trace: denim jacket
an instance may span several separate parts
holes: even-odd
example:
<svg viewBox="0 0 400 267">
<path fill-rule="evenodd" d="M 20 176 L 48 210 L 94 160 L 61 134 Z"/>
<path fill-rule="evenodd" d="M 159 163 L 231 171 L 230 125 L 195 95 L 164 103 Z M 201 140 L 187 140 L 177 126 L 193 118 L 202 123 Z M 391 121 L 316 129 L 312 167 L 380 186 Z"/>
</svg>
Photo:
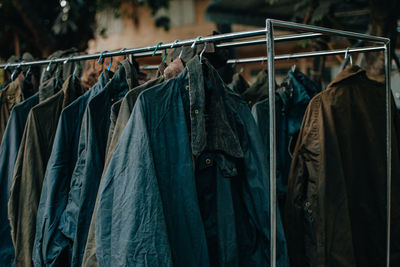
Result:
<svg viewBox="0 0 400 267">
<path fill-rule="evenodd" d="M 214 68 L 206 62 L 201 64 L 197 56 L 187 63 L 187 67 L 180 76 L 143 92 L 139 97 L 127 125 L 122 134 L 100 185 L 96 222 L 96 238 L 97 256 L 100 266 L 267 266 L 269 262 L 269 203 L 266 161 L 262 150 L 260 137 L 248 106 L 224 84 Z M 286 247 L 281 222 L 278 220 L 278 247 Z"/>
</svg>

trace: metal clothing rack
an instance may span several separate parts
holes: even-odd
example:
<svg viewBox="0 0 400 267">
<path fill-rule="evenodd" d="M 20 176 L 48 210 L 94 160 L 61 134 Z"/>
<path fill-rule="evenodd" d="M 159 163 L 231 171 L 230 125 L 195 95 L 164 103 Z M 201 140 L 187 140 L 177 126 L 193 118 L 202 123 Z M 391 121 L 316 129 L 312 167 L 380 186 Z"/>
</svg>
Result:
<svg viewBox="0 0 400 267">
<path fill-rule="evenodd" d="M 391 65 L 390 52 L 390 39 L 352 32 L 332 29 L 289 22 L 272 19 L 266 19 L 266 29 L 232 33 L 201 37 L 181 41 L 177 40 L 173 42 L 168 43 L 130 49 L 123 49 L 119 51 L 107 52 L 69 57 L 40 60 L 7 64 L 0 64 L 0 68 L 29 66 L 36 65 L 43 65 L 55 63 L 62 63 L 93 59 L 125 55 L 133 55 L 136 57 L 142 57 L 151 56 L 158 53 L 163 50 L 191 45 L 193 47 L 197 44 L 215 42 L 225 42 L 214 44 L 218 48 L 247 46 L 251 45 L 266 44 L 267 48 L 267 57 L 260 57 L 240 59 L 231 59 L 226 62 L 232 64 L 238 63 L 261 62 L 268 61 L 269 109 L 269 131 L 270 145 L 269 150 L 271 155 L 270 160 L 270 223 L 271 238 L 270 243 L 270 267 L 276 267 L 276 213 L 277 209 L 276 194 L 276 128 L 275 105 L 275 60 L 285 60 L 299 58 L 334 55 L 352 53 L 385 51 L 385 59 L 386 97 L 386 157 L 387 163 L 386 167 L 387 175 L 387 227 L 386 233 L 387 237 L 386 250 L 386 266 L 389 267 L 390 263 L 390 229 L 391 187 L 391 103 L 390 76 Z M 274 46 L 276 42 L 285 42 L 320 37 L 323 36 L 333 36 L 342 37 L 370 42 L 376 44 L 376 46 L 359 47 L 355 48 L 307 52 L 279 55 L 275 55 Z M 301 31 L 302 33 L 274 36 L 274 28 L 279 28 L 287 30 L 292 30 Z M 232 41 L 232 40 L 266 35 L 265 38 L 240 41 Z M 142 69 L 153 69 L 158 66 L 146 66 Z"/>
</svg>

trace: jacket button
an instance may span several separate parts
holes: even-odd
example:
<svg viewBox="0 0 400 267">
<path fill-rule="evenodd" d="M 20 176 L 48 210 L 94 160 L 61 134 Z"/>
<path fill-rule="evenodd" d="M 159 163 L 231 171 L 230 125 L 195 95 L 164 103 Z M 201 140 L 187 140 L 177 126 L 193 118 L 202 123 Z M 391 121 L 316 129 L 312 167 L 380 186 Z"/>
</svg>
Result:
<svg viewBox="0 0 400 267">
<path fill-rule="evenodd" d="M 199 110 L 197 109 L 195 109 L 194 112 L 196 115 L 199 114 Z"/>
<path fill-rule="evenodd" d="M 205 161 L 205 162 L 208 166 L 211 162 L 211 159 L 207 158 Z"/>
<path fill-rule="evenodd" d="M 186 90 L 189 90 L 189 85 L 187 85 L 185 86 Z"/>
<path fill-rule="evenodd" d="M 238 171 L 236 170 L 238 169 L 234 168 L 231 170 L 235 173 Z"/>
<path fill-rule="evenodd" d="M 307 208 L 311 206 L 310 202 L 306 201 L 308 202 L 305 202 L 305 205 Z"/>
</svg>

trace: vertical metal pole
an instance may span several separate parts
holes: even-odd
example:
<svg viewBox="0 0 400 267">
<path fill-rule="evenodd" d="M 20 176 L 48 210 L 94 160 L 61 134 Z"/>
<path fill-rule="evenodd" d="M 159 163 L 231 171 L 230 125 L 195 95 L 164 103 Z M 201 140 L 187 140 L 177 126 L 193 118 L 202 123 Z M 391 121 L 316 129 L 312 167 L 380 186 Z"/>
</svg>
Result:
<svg viewBox="0 0 400 267">
<path fill-rule="evenodd" d="M 390 81 L 391 77 L 391 61 L 390 40 L 385 46 L 385 73 L 386 95 L 386 146 L 387 176 L 387 186 L 386 190 L 387 200 L 387 227 L 386 231 L 387 236 L 386 253 L 386 266 L 389 267 L 390 265 L 390 242 L 391 224 L 390 226 L 391 218 L 391 168 L 391 151 L 392 147 L 391 146 L 392 142 L 391 137 L 392 132 L 391 129 L 392 116 L 391 99 L 391 85 Z"/>
<path fill-rule="evenodd" d="M 270 267 L 276 267 L 276 210 L 277 212 L 276 203 L 276 135 L 276 127 L 275 104 L 275 84 L 274 61 L 275 61 L 274 54 L 274 41 L 273 24 L 271 20 L 267 19 L 266 21 L 267 39 L 268 72 L 269 104 L 269 129 L 270 171 L 270 230 L 271 234 L 270 245 Z"/>
</svg>

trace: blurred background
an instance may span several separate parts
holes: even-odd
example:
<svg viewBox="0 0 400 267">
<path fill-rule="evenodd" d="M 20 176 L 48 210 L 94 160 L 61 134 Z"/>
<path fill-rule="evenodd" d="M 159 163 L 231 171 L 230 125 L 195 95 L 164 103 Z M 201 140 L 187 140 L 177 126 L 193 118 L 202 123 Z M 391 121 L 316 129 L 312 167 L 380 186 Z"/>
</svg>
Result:
<svg viewBox="0 0 400 267">
<path fill-rule="evenodd" d="M 393 70 L 392 77 L 393 87 L 400 100 L 400 91 L 396 91 L 400 86 L 397 38 L 400 30 L 400 1 L 395 0 L 220 0 L 61 0 L 0 0 L 0 62 L 8 62 L 13 54 L 19 58 L 27 51 L 35 58 L 44 58 L 59 50 L 65 50 L 73 47 L 82 52 L 93 53 L 105 50 L 109 51 L 157 44 L 159 42 L 169 42 L 177 39 L 181 40 L 209 35 L 216 31 L 222 33 L 264 28 L 266 17 L 359 32 L 388 37 L 392 39 Z M 284 76 L 294 64 L 303 72 L 324 86 L 336 75 L 343 60 L 343 55 L 276 62 L 277 80 Z M 341 47 L 343 48 L 366 45 L 339 38 L 320 38 L 308 40 L 276 44 L 276 54 L 293 53 L 303 51 L 324 50 Z M 368 53 L 368 55 L 353 55 L 353 61 L 367 69 L 370 76 L 379 80 L 384 80 L 383 53 Z M 266 56 L 266 45 L 257 45 L 237 48 L 229 50 L 229 58 L 245 58 L 259 56 Z M 234 65 L 235 71 L 240 72 L 251 84 L 259 71 L 266 68 L 266 63 Z M 161 56 L 141 58 L 138 63 L 152 65 L 161 63 Z M 0 83 L 8 78 L 2 69 L 0 75 Z M 276 31 L 277 36 L 287 33 Z"/>
</svg>

